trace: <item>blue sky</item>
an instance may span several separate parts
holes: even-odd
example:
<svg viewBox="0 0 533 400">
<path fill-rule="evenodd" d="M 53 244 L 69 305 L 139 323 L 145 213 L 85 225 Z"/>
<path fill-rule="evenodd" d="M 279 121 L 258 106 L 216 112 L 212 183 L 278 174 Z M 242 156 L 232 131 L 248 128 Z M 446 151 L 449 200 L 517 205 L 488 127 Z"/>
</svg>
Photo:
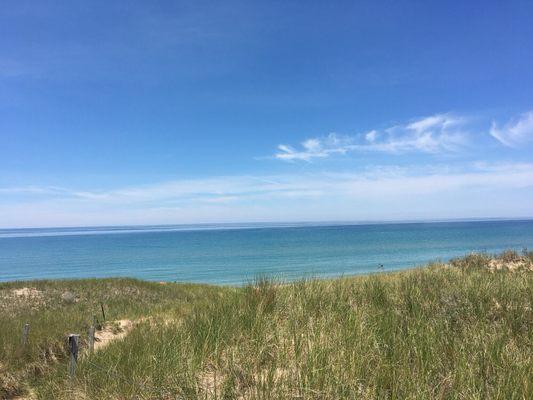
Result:
<svg viewBox="0 0 533 400">
<path fill-rule="evenodd" d="M 502 217 L 533 217 L 533 2 L 474 2 L 297 2 L 287 1 L 165 2 L 7 1 L 0 6 L 0 227 L 58 226 L 263 221 L 349 221 Z"/>
</svg>

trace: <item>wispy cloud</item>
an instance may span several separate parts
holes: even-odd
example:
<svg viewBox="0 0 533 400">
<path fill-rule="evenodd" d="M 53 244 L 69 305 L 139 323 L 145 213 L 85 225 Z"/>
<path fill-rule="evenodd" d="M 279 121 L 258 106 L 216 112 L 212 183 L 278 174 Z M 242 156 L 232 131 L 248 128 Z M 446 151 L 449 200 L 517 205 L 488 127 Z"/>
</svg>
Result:
<svg viewBox="0 0 533 400">
<path fill-rule="evenodd" d="M 87 191 L 77 191 L 66 188 L 54 186 L 17 186 L 15 187 L 0 187 L 0 194 L 7 195 L 18 195 L 35 196 L 62 197 L 82 198 L 90 200 L 98 200 L 107 198 L 108 193 L 102 193 Z"/>
<path fill-rule="evenodd" d="M 275 154 L 276 158 L 287 161 L 301 160 L 308 161 L 314 158 L 326 158 L 333 154 L 338 153 L 343 154 L 350 150 L 354 144 L 352 142 L 352 138 L 346 137 L 342 137 L 334 133 L 330 133 L 326 138 L 314 138 L 308 139 L 301 143 L 301 149 L 297 150 L 288 145 L 280 144 L 278 147 L 279 152 Z"/>
<path fill-rule="evenodd" d="M 0 220 L 3 226 L 52 225 L 183 223 L 229 221 L 256 221 L 414 218 L 424 216 L 437 217 L 533 215 L 532 203 L 523 199 L 533 196 L 533 163 L 493 163 L 480 162 L 461 166 L 427 165 L 397 167 L 385 166 L 367 167 L 356 172 L 306 173 L 254 176 L 225 176 L 202 179 L 181 180 L 107 190 L 66 189 L 56 190 L 48 188 L 3 188 L 0 200 Z"/>
<path fill-rule="evenodd" d="M 533 110 L 522 114 L 518 117 L 511 120 L 504 124 L 503 126 L 499 127 L 497 123 L 493 122 L 490 131 L 490 135 L 506 146 L 511 147 L 517 147 L 528 142 L 533 141 Z"/>
<path fill-rule="evenodd" d="M 355 172 L 331 172 L 267 175 L 246 175 L 224 176 L 200 179 L 179 180 L 110 190 L 83 190 L 53 187 L 49 186 L 41 187 L 32 186 L 24 187 L 0 188 L 5 201 L 10 195 L 23 194 L 30 194 L 34 197 L 74 200 L 105 204 L 138 204 L 160 202 L 168 200 L 185 202 L 226 203 L 250 200 L 280 198 L 306 198 L 351 193 L 357 188 L 364 187 L 368 194 L 397 191 L 414 194 L 424 191 L 422 182 L 455 182 L 454 187 L 460 187 L 463 183 L 474 184 L 493 182 L 507 187 L 524 187 L 533 186 L 533 163 L 498 163 L 476 162 L 454 168 L 444 165 L 392 166 L 377 166 L 367 167 Z M 430 187 L 436 192 L 443 187 L 436 185 Z M 412 187 L 406 182 L 413 182 Z"/>
<path fill-rule="evenodd" d="M 365 133 L 349 136 L 332 133 L 325 137 L 313 138 L 308 139 L 301 143 L 301 147 L 297 149 L 291 146 L 284 144 L 279 145 L 274 157 L 281 160 L 290 161 L 300 160 L 309 161 L 315 158 L 326 158 L 334 154 L 345 154 L 349 152 L 365 152 L 402 153 L 414 152 L 431 153 L 454 152 L 464 147 L 468 143 L 467 119 L 449 114 L 439 114 L 420 119 L 401 125 L 397 125 L 381 130 L 372 130 Z"/>
</svg>

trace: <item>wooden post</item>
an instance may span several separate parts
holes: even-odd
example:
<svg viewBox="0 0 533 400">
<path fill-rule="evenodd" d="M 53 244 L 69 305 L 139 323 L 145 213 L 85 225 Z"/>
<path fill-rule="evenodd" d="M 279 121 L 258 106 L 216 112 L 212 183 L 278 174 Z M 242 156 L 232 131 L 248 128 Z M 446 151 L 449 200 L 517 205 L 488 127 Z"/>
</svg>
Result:
<svg viewBox="0 0 533 400">
<path fill-rule="evenodd" d="M 89 329 L 88 342 L 89 348 L 89 352 L 92 354 L 94 351 L 95 330 L 96 324 L 96 316 L 93 316 L 93 320 L 92 325 Z"/>
<path fill-rule="evenodd" d="M 21 342 L 22 347 L 24 347 L 26 346 L 29 332 L 30 326 L 28 323 L 26 323 L 23 328 Z"/>
<path fill-rule="evenodd" d="M 68 342 L 69 346 L 70 356 L 69 375 L 71 379 L 74 378 L 77 365 L 78 353 L 78 343 L 79 335 L 77 334 L 70 334 L 68 338 Z"/>
<path fill-rule="evenodd" d="M 102 302 L 101 304 L 101 308 L 103 319 L 104 323 L 106 319 L 105 315 L 104 306 Z"/>
</svg>

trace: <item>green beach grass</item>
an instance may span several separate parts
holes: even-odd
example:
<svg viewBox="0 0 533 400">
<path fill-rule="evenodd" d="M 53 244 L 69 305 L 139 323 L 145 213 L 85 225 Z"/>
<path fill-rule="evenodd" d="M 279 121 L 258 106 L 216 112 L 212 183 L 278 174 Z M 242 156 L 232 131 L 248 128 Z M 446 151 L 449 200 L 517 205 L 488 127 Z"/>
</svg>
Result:
<svg viewBox="0 0 533 400">
<path fill-rule="evenodd" d="M 498 256 L 469 255 L 445 265 L 438 263 L 407 271 L 325 280 L 305 280 L 286 284 L 262 278 L 244 288 L 152 283 L 129 279 L 109 279 L 18 282 L 0 284 L 0 398 L 85 399 L 401 399 L 528 399 L 533 397 L 532 377 L 533 373 L 533 257 L 531 252 L 506 252 Z M 102 331 L 117 333 L 117 338 L 92 354 L 87 353 L 87 332 L 94 314 Z M 80 333 L 80 359 L 74 380 L 68 378 L 67 334 Z M 115 321 L 126 319 L 132 321 L 132 329 L 121 333 Z M 25 322 L 30 324 L 28 343 L 22 348 L 21 335 Z M 105 323 L 99 307 L 103 302 L 106 313 Z"/>
</svg>

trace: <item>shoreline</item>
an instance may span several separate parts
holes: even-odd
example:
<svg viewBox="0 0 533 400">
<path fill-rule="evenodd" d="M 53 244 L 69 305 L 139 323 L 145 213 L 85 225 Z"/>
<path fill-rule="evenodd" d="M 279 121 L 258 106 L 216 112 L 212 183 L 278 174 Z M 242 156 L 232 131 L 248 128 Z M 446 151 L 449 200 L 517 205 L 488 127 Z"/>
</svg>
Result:
<svg viewBox="0 0 533 400">
<path fill-rule="evenodd" d="M 421 269 L 436 267 L 444 267 L 449 264 L 437 262 L 430 262 L 429 264 L 391 270 L 383 270 L 371 272 L 372 271 L 350 274 L 321 276 L 315 275 L 291 279 L 281 279 L 275 276 L 261 275 L 241 283 L 216 283 L 192 281 L 166 280 L 148 279 L 138 278 L 131 276 L 83 277 L 44 278 L 40 279 L 18 280 L 0 281 L 0 286 L 7 284 L 20 285 L 18 284 L 35 283 L 66 282 L 101 281 L 130 280 L 144 283 L 165 285 L 170 284 L 181 285 L 202 286 L 226 288 L 242 288 L 260 280 L 267 280 L 280 285 L 291 285 L 299 282 L 314 281 L 324 281 L 352 279 L 377 275 L 387 275 L 413 271 Z"/>
</svg>

